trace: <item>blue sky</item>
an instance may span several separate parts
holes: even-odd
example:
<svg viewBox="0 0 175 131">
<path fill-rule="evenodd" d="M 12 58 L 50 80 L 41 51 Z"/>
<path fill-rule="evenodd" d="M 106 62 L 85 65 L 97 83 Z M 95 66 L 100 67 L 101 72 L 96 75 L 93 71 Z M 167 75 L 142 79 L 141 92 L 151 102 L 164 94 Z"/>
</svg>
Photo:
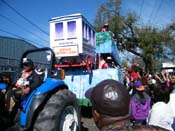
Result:
<svg viewBox="0 0 175 131">
<path fill-rule="evenodd" d="M 7 36 L 19 38 L 24 38 L 25 40 L 29 40 L 36 45 L 40 47 L 49 46 L 49 20 L 53 17 L 71 14 L 80 13 L 84 15 L 88 21 L 92 24 L 95 17 L 98 9 L 101 3 L 108 1 L 106 0 L 50 0 L 4 0 L 19 13 L 26 18 L 31 22 L 43 30 L 41 31 L 30 23 L 20 16 L 10 8 L 1 0 L 0 1 L 0 36 Z M 125 14 L 129 12 L 135 12 L 139 16 L 141 21 L 138 23 L 141 25 L 146 24 L 150 24 L 161 28 L 162 27 L 169 23 L 175 18 L 175 14 L 172 12 L 175 12 L 175 0 L 122 0 L 122 13 Z"/>
</svg>

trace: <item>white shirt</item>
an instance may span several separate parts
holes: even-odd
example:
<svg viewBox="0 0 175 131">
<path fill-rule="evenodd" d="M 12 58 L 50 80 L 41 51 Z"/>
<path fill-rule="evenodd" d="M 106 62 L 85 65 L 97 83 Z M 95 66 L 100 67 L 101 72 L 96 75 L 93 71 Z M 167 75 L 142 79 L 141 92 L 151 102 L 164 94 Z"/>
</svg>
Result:
<svg viewBox="0 0 175 131">
<path fill-rule="evenodd" d="M 152 125 L 161 127 L 171 131 L 173 131 L 172 127 L 171 126 L 173 122 L 173 115 L 172 110 L 169 103 L 167 104 L 163 102 L 159 102 L 155 103 L 152 107 L 152 108 L 149 113 L 147 121 L 148 125 Z"/>
</svg>

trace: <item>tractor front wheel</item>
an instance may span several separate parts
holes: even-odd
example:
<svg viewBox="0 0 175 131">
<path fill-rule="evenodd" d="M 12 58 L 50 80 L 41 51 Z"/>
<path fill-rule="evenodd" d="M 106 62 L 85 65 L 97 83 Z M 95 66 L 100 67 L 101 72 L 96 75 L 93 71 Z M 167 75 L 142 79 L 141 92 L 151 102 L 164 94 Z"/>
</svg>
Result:
<svg viewBox="0 0 175 131">
<path fill-rule="evenodd" d="M 39 114 L 35 122 L 34 127 L 34 131 L 80 131 L 80 126 L 81 122 L 80 117 L 80 111 L 79 107 L 78 102 L 75 95 L 71 91 L 64 89 L 65 90 L 60 90 L 51 96 L 47 103 Z"/>
</svg>

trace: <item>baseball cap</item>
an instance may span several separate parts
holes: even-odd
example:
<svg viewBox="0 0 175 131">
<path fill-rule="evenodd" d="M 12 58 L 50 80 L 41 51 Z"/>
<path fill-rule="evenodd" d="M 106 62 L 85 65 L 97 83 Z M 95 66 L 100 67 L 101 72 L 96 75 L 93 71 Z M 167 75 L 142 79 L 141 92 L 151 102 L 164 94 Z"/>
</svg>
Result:
<svg viewBox="0 0 175 131">
<path fill-rule="evenodd" d="M 94 109 L 98 112 L 104 115 L 113 116 L 113 117 L 128 118 L 129 116 L 129 109 L 130 97 L 127 89 L 124 85 L 117 81 L 110 79 L 106 79 L 108 80 L 104 80 L 99 83 L 94 87 L 86 91 L 85 95 L 92 103 Z"/>
<path fill-rule="evenodd" d="M 33 61 L 32 60 L 27 58 L 23 58 L 22 65 L 29 65 L 33 66 Z"/>
<path fill-rule="evenodd" d="M 136 81 L 134 84 L 135 89 L 139 91 L 143 91 L 145 89 L 144 86 L 143 86 L 141 81 Z"/>
</svg>

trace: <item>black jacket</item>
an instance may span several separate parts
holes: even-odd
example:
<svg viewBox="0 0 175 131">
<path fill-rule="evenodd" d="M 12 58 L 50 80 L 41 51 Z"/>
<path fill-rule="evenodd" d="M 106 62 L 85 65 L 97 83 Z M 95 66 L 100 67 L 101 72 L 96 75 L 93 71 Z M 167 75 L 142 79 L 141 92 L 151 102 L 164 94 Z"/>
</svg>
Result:
<svg viewBox="0 0 175 131">
<path fill-rule="evenodd" d="M 28 80 L 30 84 L 29 83 L 30 91 L 30 92 L 34 90 L 35 88 L 39 87 L 42 83 L 42 81 L 39 75 L 33 70 L 31 75 L 27 78 L 27 82 Z M 19 78 L 21 77 L 22 73 L 23 72 L 20 72 L 15 75 L 17 76 L 15 76 L 13 81 L 12 84 L 14 86 Z"/>
</svg>

